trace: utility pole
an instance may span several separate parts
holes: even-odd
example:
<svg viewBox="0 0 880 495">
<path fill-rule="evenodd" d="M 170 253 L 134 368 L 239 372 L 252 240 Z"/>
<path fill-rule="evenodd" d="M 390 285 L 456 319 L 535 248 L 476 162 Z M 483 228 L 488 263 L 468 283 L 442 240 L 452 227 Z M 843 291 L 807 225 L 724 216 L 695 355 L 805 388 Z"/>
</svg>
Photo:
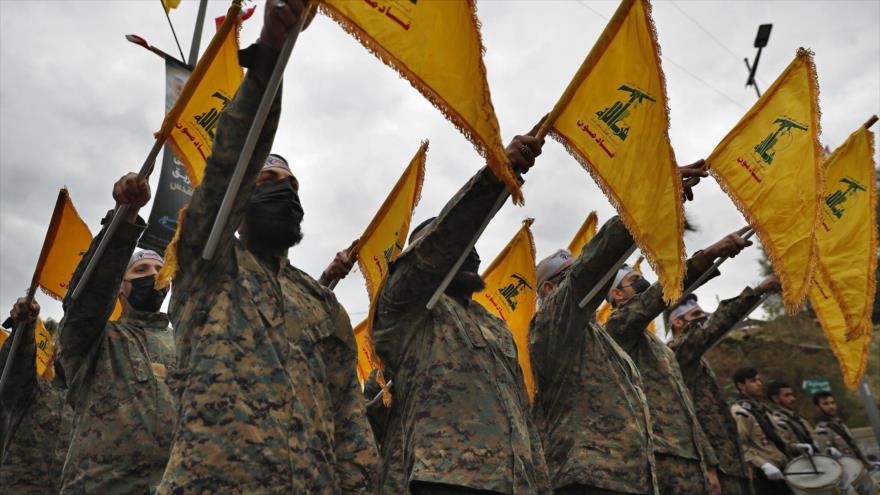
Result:
<svg viewBox="0 0 880 495">
<path fill-rule="evenodd" d="M 772 28 L 772 24 L 762 24 L 760 26 L 753 46 L 758 49 L 754 62 L 750 65 L 748 58 L 743 59 L 749 73 L 748 78 L 746 82 L 746 86 L 753 86 L 759 99 L 762 96 L 755 80 L 755 75 L 762 51 L 767 45 Z"/>
</svg>

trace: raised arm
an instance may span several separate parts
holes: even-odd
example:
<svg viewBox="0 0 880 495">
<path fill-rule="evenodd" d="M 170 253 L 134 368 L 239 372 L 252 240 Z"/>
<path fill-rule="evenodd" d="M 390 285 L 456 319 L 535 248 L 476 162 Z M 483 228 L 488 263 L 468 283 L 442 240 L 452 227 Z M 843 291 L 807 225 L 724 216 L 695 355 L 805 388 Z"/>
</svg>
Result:
<svg viewBox="0 0 880 495">
<path fill-rule="evenodd" d="M 722 301 L 706 323 L 706 324 L 687 332 L 669 344 L 675 354 L 683 373 L 686 377 L 695 371 L 704 354 L 717 344 L 741 319 L 744 315 L 760 298 L 760 293 L 747 286 L 738 297 Z"/>
<path fill-rule="evenodd" d="M 69 379 L 76 374 L 84 358 L 98 341 L 103 332 L 115 306 L 122 280 L 128 263 L 136 247 L 137 241 L 146 227 L 145 221 L 136 216 L 122 222 L 79 298 L 75 301 L 70 300 L 71 290 L 64 301 L 64 315 L 59 326 L 61 350 L 60 359 Z M 104 235 L 112 217 L 109 213 L 103 222 L 104 227 L 93 240 L 86 254 L 82 258 L 70 282 L 70 287 L 76 287 L 83 271 L 92 257 L 95 249 Z"/>
<path fill-rule="evenodd" d="M 558 286 L 543 302 L 530 327 L 529 336 L 533 367 L 539 374 L 539 379 L 553 381 L 557 375 L 567 371 L 553 368 L 568 361 L 562 357 L 565 353 L 581 351 L 586 327 L 607 292 L 607 288 L 603 288 L 585 308 L 580 308 L 579 303 L 619 258 L 632 245 L 633 240 L 620 219 L 616 216 L 608 220 L 584 248 L 569 269 L 568 273 Z"/>
<path fill-rule="evenodd" d="M 380 292 L 373 336 L 378 341 L 392 336 L 382 334 L 386 330 L 384 322 L 396 320 L 396 315 L 409 311 L 423 311 L 426 304 L 476 233 L 504 188 L 488 168 L 484 168 L 473 177 L 449 202 L 420 238 L 406 249 L 394 263 L 389 276 Z M 534 163 L 535 157 L 540 156 L 543 140 L 528 135 L 516 136 L 505 151 L 513 169 L 524 174 Z M 529 134 L 533 134 L 538 130 L 536 125 Z"/>
<path fill-rule="evenodd" d="M 248 70 L 235 96 L 225 108 L 217 124 L 211 155 L 207 160 L 203 180 L 195 190 L 184 219 L 178 245 L 179 270 L 175 283 L 180 287 L 189 283 L 189 277 L 200 270 L 202 252 L 232 177 L 235 167 L 285 38 L 299 16 L 303 14 L 305 2 L 301 0 L 290 0 L 280 7 L 275 7 L 276 2 L 266 2 L 263 28 L 258 42 L 239 52 L 239 63 Z M 242 219 L 247 204 L 253 192 L 257 176 L 271 150 L 280 117 L 281 101 L 281 89 L 279 89 L 261 131 L 234 201 L 230 216 L 221 233 L 217 257 L 229 253 L 234 234 Z"/>
<path fill-rule="evenodd" d="M 28 304 L 26 298 L 19 298 L 10 313 L 10 320 L 14 326 L 24 322 L 20 343 L 14 358 L 6 386 L 0 399 L 4 413 L 10 413 L 14 408 L 26 406 L 26 400 L 29 394 L 34 393 L 36 386 L 36 350 L 35 335 L 36 321 L 40 308 L 39 304 L 34 301 Z M 4 367 L 10 355 L 11 346 L 13 342 L 13 335 L 9 336 L 0 349 L 0 370 Z"/>
</svg>

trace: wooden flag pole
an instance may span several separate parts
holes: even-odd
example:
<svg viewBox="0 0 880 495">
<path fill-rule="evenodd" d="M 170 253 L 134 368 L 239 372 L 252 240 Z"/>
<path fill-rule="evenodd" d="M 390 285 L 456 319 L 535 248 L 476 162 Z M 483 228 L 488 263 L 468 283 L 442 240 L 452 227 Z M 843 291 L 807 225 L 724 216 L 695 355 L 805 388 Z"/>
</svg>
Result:
<svg viewBox="0 0 880 495">
<path fill-rule="evenodd" d="M 26 301 L 28 305 L 33 302 L 39 282 L 39 277 L 43 267 L 48 257 L 51 245 L 53 244 L 61 219 L 63 213 L 64 205 L 68 196 L 66 188 L 62 188 L 59 193 L 53 212 L 36 267 L 33 274 L 31 282 L 26 294 Z M 16 355 L 21 342 L 21 335 L 26 327 L 23 321 L 15 324 L 12 337 L 12 342 L 0 379 L 0 396 L 2 396 L 4 390 Z"/>
<path fill-rule="evenodd" d="M 203 260 L 211 260 L 215 256 L 220 240 L 221 234 L 228 222 L 235 199 L 238 194 L 243 178 L 254 152 L 255 147 L 281 83 L 284 71 L 286 67 L 297 39 L 304 26 L 305 21 L 316 7 L 317 2 L 311 2 L 307 8 L 299 18 L 295 27 L 289 34 L 282 47 L 253 120 L 240 154 L 234 171 L 202 254 Z"/>
<path fill-rule="evenodd" d="M 687 296 L 691 294 L 705 282 L 711 275 L 715 271 L 727 260 L 730 259 L 727 257 L 720 258 L 707 270 L 689 287 L 685 291 L 676 303 L 675 305 L 681 304 Z M 747 240 L 753 236 L 755 231 L 749 227 L 742 237 L 743 240 Z"/>
<path fill-rule="evenodd" d="M 183 111 L 217 54 L 228 33 L 234 28 L 238 20 L 241 9 L 241 0 L 233 0 L 224 22 L 213 37 L 202 58 L 196 66 L 185 84 L 177 101 L 165 118 L 160 129 L 156 134 L 154 143 L 144 162 L 138 174 L 138 180 L 146 180 L 152 172 L 158 155 Z M 75 301 L 80 297 L 113 237 L 129 211 L 129 205 L 119 205 L 114 209 L 113 217 L 104 234 L 71 294 L 71 300 Z"/>
<path fill-rule="evenodd" d="M 868 119 L 868 121 L 864 124 L 864 128 L 866 129 L 870 129 L 873 125 L 875 123 L 879 120 L 877 115 L 872 115 L 872 117 Z"/>
</svg>

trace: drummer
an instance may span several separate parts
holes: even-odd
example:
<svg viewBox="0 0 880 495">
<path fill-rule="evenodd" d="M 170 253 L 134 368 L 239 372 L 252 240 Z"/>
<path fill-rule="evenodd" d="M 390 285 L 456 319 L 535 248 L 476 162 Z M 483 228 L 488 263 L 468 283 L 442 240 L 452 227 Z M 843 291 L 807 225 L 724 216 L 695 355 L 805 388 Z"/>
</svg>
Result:
<svg viewBox="0 0 880 495">
<path fill-rule="evenodd" d="M 835 457 L 840 457 L 841 454 L 856 457 L 869 467 L 873 465 L 866 457 L 854 439 L 848 427 L 843 423 L 838 415 L 838 408 L 834 395 L 829 391 L 818 391 L 811 397 L 819 412 L 814 433 L 814 437 L 817 441 L 822 452 L 826 452 Z"/>
<path fill-rule="evenodd" d="M 818 452 L 818 446 L 812 436 L 812 427 L 807 420 L 800 415 L 795 408 L 796 398 L 792 387 L 787 383 L 779 381 L 771 381 L 767 387 L 767 396 L 770 401 L 770 414 L 773 425 L 779 435 L 786 443 L 790 454 L 793 449 L 796 456 L 801 451 L 807 451 L 811 454 Z"/>
<path fill-rule="evenodd" d="M 752 468 L 753 487 L 756 495 L 774 495 L 791 493 L 784 480 L 783 471 L 789 459 L 786 453 L 786 445 L 776 432 L 769 418 L 768 410 L 760 401 L 763 396 L 763 381 L 755 368 L 748 367 L 736 370 L 733 376 L 734 383 L 739 392 L 736 403 L 731 406 L 731 413 L 736 421 L 738 434 L 745 460 Z"/>
</svg>

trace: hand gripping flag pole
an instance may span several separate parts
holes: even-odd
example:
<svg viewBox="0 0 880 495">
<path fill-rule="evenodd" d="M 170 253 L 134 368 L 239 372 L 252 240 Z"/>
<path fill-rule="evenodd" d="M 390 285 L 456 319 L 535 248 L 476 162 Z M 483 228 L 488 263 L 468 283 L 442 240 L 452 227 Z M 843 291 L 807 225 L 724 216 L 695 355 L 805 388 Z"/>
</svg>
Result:
<svg viewBox="0 0 880 495">
<path fill-rule="evenodd" d="M 165 118 L 160 129 L 156 134 L 154 143 L 138 174 L 138 179 L 143 180 L 148 178 L 152 172 L 158 155 L 183 111 L 217 54 L 224 40 L 237 23 L 241 9 L 241 0 L 233 0 L 223 23 L 215 34 L 205 52 L 185 84 L 177 101 Z M 111 221 L 104 236 L 98 244 L 92 257 L 83 272 L 82 276 L 71 294 L 71 300 L 76 301 L 81 295 L 115 233 L 130 209 L 128 205 L 123 204 L 116 207 Z"/>
<path fill-rule="evenodd" d="M 47 259 L 57 233 L 58 227 L 61 221 L 65 203 L 67 200 L 67 190 L 63 187 L 59 193 L 56 203 L 38 260 L 30 285 L 26 294 L 26 301 L 28 305 L 33 302 L 39 282 L 40 275 Z M 25 322 L 20 322 L 15 325 L 14 332 L 12 336 L 12 342 L 0 379 L 0 397 L 2 395 L 9 377 L 16 354 L 21 343 L 21 336 L 25 328 Z"/>
<path fill-rule="evenodd" d="M 311 2 L 299 18 L 295 27 L 289 34 L 282 47 L 253 120 L 240 154 L 233 174 L 202 254 L 204 261 L 213 259 L 219 244 L 221 234 L 229 219 L 234 201 L 239 191 L 244 174 L 252 157 L 257 142 L 282 80 L 283 74 L 292 52 L 294 46 L 307 18 L 316 7 L 317 2 Z M 286 4 L 279 2 L 275 8 L 282 8 Z"/>
<path fill-rule="evenodd" d="M 730 258 L 728 257 L 721 257 L 707 270 L 703 273 L 700 276 L 691 286 L 686 289 L 676 304 L 680 304 L 686 298 L 702 285 L 720 266 L 722 264 Z M 752 228 L 747 228 L 742 236 L 742 240 L 747 240 L 753 236 L 755 232 Z"/>
</svg>

